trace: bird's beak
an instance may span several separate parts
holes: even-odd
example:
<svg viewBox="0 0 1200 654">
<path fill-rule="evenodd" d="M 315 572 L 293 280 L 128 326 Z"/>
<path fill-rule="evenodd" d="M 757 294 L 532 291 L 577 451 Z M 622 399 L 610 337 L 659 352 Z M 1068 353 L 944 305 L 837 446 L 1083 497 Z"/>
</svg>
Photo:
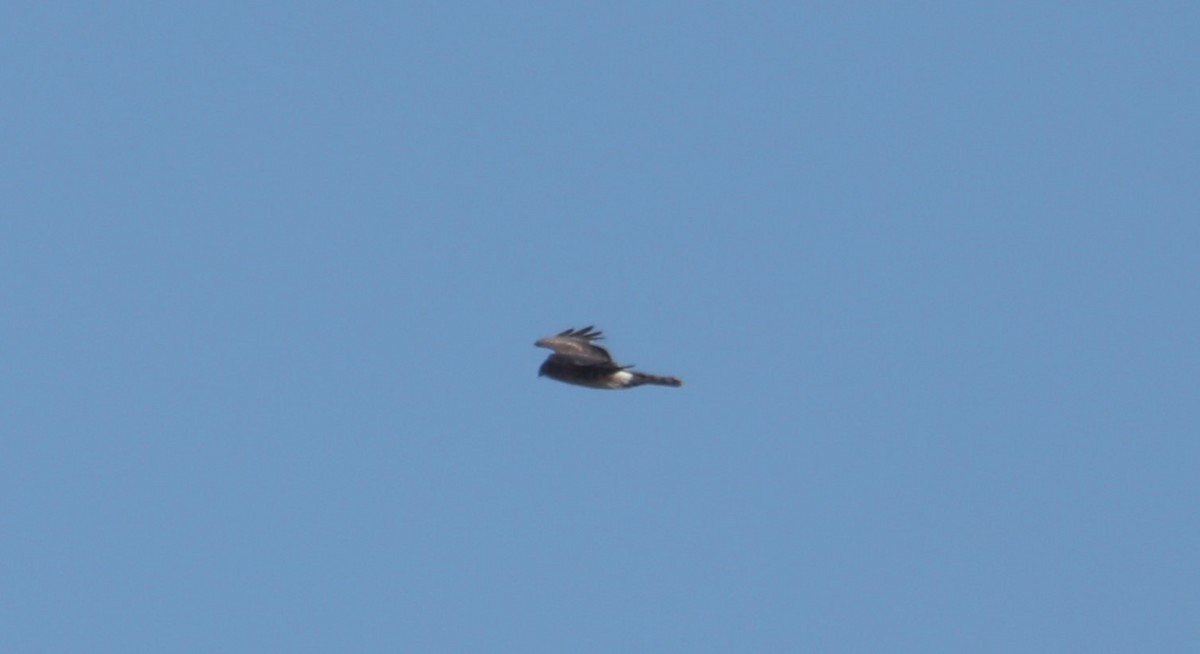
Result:
<svg viewBox="0 0 1200 654">
<path fill-rule="evenodd" d="M 548 347 L 546 343 L 545 344 L 545 339 L 540 339 L 535 342 L 535 347 Z"/>
</svg>

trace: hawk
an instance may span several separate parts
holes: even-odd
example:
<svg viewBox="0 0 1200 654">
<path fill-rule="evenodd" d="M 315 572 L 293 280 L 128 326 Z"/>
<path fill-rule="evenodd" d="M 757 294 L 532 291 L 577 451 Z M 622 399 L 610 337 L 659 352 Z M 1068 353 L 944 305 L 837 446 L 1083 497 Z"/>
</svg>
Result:
<svg viewBox="0 0 1200 654">
<path fill-rule="evenodd" d="M 603 338 L 602 332 L 593 330 L 593 325 L 580 329 L 568 329 L 554 336 L 543 338 L 535 342 L 535 346 L 548 348 L 554 351 L 542 364 L 539 370 L 539 376 L 546 376 L 562 382 L 599 389 L 624 389 L 648 384 L 675 387 L 682 387 L 682 381 L 675 377 L 654 375 L 631 370 L 632 366 L 623 366 L 616 363 L 605 349 L 594 343 Z"/>
</svg>

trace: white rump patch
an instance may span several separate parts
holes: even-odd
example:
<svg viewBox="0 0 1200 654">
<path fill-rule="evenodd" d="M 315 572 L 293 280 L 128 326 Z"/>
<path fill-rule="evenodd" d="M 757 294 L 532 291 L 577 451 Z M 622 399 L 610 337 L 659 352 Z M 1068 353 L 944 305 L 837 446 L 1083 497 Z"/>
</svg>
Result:
<svg viewBox="0 0 1200 654">
<path fill-rule="evenodd" d="M 629 384 L 634 378 L 633 374 L 627 371 L 622 370 L 613 374 L 612 378 L 617 382 L 619 386 L 624 386 Z"/>
</svg>

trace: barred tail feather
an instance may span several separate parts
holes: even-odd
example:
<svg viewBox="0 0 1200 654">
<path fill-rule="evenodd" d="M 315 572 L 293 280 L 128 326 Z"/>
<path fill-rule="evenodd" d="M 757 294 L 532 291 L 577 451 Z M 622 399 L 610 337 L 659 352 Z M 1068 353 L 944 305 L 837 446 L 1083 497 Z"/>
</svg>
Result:
<svg viewBox="0 0 1200 654">
<path fill-rule="evenodd" d="M 668 376 L 662 376 L 633 371 L 630 371 L 633 375 L 631 386 L 647 384 L 674 387 L 681 387 L 683 383 L 679 378 Z"/>
</svg>

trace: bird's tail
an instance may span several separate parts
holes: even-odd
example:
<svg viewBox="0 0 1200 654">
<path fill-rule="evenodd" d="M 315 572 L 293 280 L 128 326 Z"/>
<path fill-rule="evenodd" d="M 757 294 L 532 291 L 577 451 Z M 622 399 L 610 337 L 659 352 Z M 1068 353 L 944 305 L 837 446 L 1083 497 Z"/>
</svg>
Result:
<svg viewBox="0 0 1200 654">
<path fill-rule="evenodd" d="M 643 385 L 644 384 L 678 387 L 682 386 L 683 382 L 678 378 L 670 376 L 662 376 L 633 371 L 630 371 L 633 376 L 631 386 Z"/>
</svg>

